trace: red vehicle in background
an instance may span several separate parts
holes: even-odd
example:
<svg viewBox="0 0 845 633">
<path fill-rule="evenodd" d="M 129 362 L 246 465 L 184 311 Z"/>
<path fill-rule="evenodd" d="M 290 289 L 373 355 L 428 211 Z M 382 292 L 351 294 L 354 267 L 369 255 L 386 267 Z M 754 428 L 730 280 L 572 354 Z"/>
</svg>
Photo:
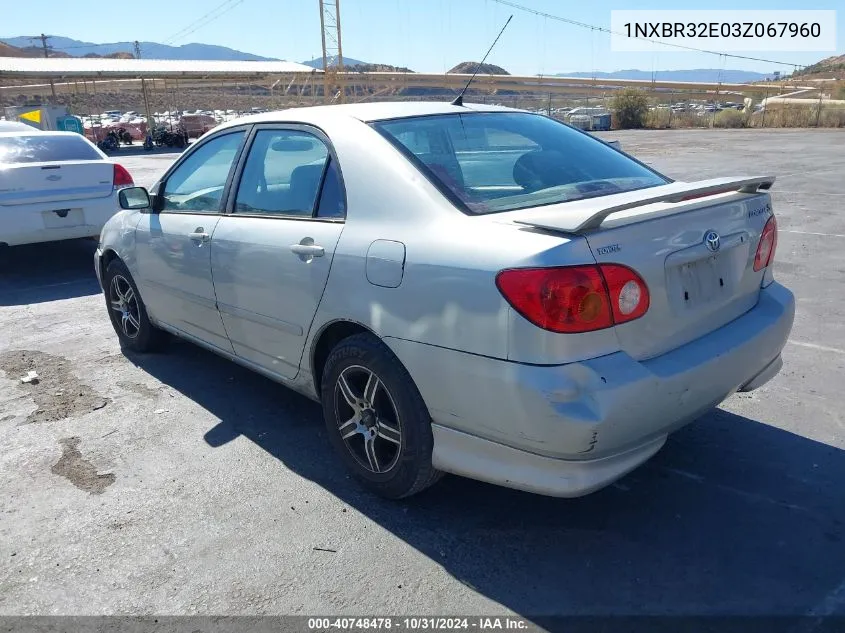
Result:
<svg viewBox="0 0 845 633">
<path fill-rule="evenodd" d="M 186 114 L 181 117 L 180 122 L 181 127 L 186 133 L 189 138 L 198 138 L 218 124 L 217 120 L 213 116 L 202 114 Z"/>
</svg>

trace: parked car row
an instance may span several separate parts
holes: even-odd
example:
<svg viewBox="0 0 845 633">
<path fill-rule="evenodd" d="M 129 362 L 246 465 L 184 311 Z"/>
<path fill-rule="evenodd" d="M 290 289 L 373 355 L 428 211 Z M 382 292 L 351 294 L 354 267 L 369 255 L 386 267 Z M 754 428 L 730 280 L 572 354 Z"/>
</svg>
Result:
<svg viewBox="0 0 845 633">
<path fill-rule="evenodd" d="M 734 392 L 755 390 L 777 374 L 794 315 L 794 296 L 772 277 L 778 231 L 769 193 L 773 177 L 729 177 L 690 183 L 675 182 L 600 139 L 548 117 L 501 107 L 415 103 L 370 103 L 257 114 L 219 125 L 184 152 L 150 190 L 134 186 L 130 174 L 79 134 L 23 131 L 0 132 L 0 243 L 8 245 L 99 235 L 93 267 L 105 295 L 105 308 L 122 346 L 137 353 L 152 352 L 173 334 L 248 367 L 321 403 L 328 437 L 339 459 L 370 489 L 391 499 L 417 494 L 447 472 L 546 495 L 580 496 L 606 486 L 655 455 L 672 432 L 710 410 Z"/>
</svg>

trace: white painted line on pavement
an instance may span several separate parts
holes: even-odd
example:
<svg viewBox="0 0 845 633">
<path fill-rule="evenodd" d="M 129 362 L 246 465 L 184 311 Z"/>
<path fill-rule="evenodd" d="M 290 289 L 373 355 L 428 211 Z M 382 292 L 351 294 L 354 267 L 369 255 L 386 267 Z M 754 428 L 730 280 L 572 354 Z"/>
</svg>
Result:
<svg viewBox="0 0 845 633">
<path fill-rule="evenodd" d="M 813 515 L 812 511 L 805 507 L 780 501 L 769 497 L 762 494 L 748 491 L 725 484 L 723 484 L 708 480 L 703 476 L 687 471 L 663 466 L 659 466 L 659 470 L 677 475 L 685 479 L 693 481 L 697 483 L 705 485 L 755 501 L 762 501 L 774 505 L 787 508 L 794 511 L 799 511 Z"/>
<path fill-rule="evenodd" d="M 829 192 L 807 191 L 800 191 L 780 190 L 774 191 L 773 189 L 773 193 L 796 194 L 816 195 L 829 196 L 845 196 L 845 193 L 841 192 Z"/>
<path fill-rule="evenodd" d="M 811 232 L 795 230 L 779 229 L 779 232 L 799 234 L 820 236 L 845 238 L 845 234 L 834 234 L 815 232 Z"/>
<path fill-rule="evenodd" d="M 837 348 L 820 345 L 798 341 L 793 340 L 789 338 L 788 342 L 796 345 L 808 348 L 813 349 L 835 353 L 841 354 L 845 354 L 845 350 Z"/>
</svg>

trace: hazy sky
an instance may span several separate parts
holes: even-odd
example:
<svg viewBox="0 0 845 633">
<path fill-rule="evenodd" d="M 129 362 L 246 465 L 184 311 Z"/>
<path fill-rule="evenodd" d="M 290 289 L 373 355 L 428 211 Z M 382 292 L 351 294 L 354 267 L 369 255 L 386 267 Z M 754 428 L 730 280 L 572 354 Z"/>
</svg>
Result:
<svg viewBox="0 0 845 633">
<path fill-rule="evenodd" d="M 479 60 L 511 12 L 515 17 L 488 60 L 515 74 L 556 73 L 570 71 L 607 71 L 635 68 L 646 70 L 713 68 L 756 70 L 761 72 L 792 71 L 791 67 L 675 50 L 655 45 L 653 53 L 610 53 L 610 36 L 527 13 L 489 0 L 340 0 L 344 55 L 366 61 L 406 66 L 417 71 L 444 72 L 460 61 Z M 300 61 L 320 55 L 319 0 L 228 0 L 229 10 L 219 18 L 170 42 L 170 38 L 225 2 L 221 0 L 197 1 L 149 0 L 128 4 L 111 4 L 96 0 L 42 0 L 37 11 L 3 12 L 2 37 L 48 33 L 97 43 L 138 39 L 174 44 L 197 42 L 221 45 L 265 56 Z M 655 0 L 643 5 L 622 0 L 514 0 L 537 10 L 608 28 L 612 9 L 634 8 L 769 9 L 838 9 L 838 54 L 842 54 L 845 37 L 845 7 L 840 0 L 805 2 L 777 0 L 710 0 L 697 4 L 679 1 Z M 802 65 L 810 64 L 834 53 L 794 53 L 760 52 L 743 54 Z"/>
</svg>

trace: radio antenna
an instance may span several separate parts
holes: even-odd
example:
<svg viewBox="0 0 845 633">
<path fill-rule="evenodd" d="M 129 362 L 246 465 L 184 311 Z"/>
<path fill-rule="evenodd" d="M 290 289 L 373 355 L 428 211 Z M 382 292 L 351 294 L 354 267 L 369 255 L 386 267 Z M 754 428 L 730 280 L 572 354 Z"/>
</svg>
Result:
<svg viewBox="0 0 845 633">
<path fill-rule="evenodd" d="M 511 20 L 513 16 L 512 14 L 508 19 L 484 56 L 481 62 L 477 66 L 473 74 L 461 92 L 451 103 L 451 105 L 458 106 L 463 106 L 463 97 L 472 82 L 475 78 L 487 58 Z"/>
</svg>

